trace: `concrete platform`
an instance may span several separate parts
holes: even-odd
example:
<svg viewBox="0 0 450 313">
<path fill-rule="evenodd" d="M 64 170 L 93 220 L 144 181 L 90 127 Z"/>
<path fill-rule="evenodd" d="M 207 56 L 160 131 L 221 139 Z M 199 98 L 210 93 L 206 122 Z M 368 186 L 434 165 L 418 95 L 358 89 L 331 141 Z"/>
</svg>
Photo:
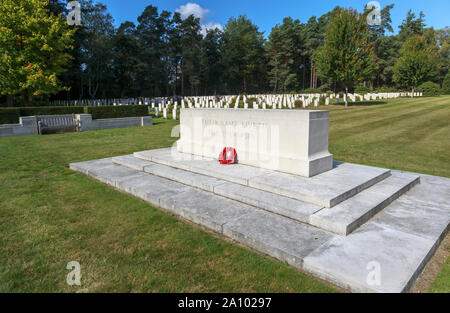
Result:
<svg viewBox="0 0 450 313">
<path fill-rule="evenodd" d="M 222 166 L 215 160 L 177 152 L 175 149 L 167 148 L 133 153 L 135 157 L 145 160 L 196 173 L 255 188 L 321 206 L 330 208 L 381 181 L 391 175 L 391 170 L 353 164 L 335 162 L 335 169 L 310 178 L 268 170 L 258 168 L 246 165 L 238 164 L 231 166 Z"/>
<path fill-rule="evenodd" d="M 395 174 L 370 188 L 365 190 L 344 202 L 330 209 L 326 208 L 310 216 L 309 224 L 319 227 L 344 236 L 349 234 L 372 217 L 421 181 L 418 176 L 404 173 L 395 173 Z"/>
<path fill-rule="evenodd" d="M 256 177 L 273 172 L 273 171 L 258 168 L 246 165 L 238 164 L 226 168 L 220 165 L 216 160 L 209 158 L 196 156 L 188 154 L 180 153 L 173 149 L 169 148 L 154 150 L 133 153 L 138 158 L 156 163 L 161 164 L 195 173 L 201 174 L 244 185 L 249 185 L 249 180 Z"/>
<path fill-rule="evenodd" d="M 352 169 L 359 169 L 359 165 L 341 164 L 329 173 L 341 168 L 341 173 L 350 177 L 343 189 L 327 189 L 337 193 L 354 188 L 357 193 L 331 208 L 304 202 L 250 186 L 253 179 L 260 179 L 264 174 L 268 180 L 275 174 L 244 167 L 240 173 L 239 167 L 230 167 L 232 177 L 248 184 L 242 184 L 205 174 L 188 172 L 188 168 L 209 168 L 215 173 L 226 176 L 209 160 L 167 160 L 167 149 L 150 152 L 143 158 L 128 156 L 70 164 L 70 168 L 144 200 L 155 206 L 180 216 L 289 264 L 354 292 L 407 292 L 443 238 L 448 232 L 450 221 L 450 179 L 440 177 L 395 171 L 365 167 L 367 175 L 360 179 L 352 178 Z M 367 187 L 368 180 L 385 175 L 387 171 L 390 175 Z M 334 172 L 335 177 L 328 177 L 334 183 L 341 181 L 339 172 Z M 329 222 L 330 227 L 319 224 L 318 220 Z M 378 280 L 372 280 L 374 268 L 377 272 Z M 198 166 L 203 162 L 211 162 L 208 166 Z M 162 163 L 177 164 L 173 168 Z M 347 237 L 335 233 L 346 233 Z M 307 223 L 317 223 L 315 227 Z M 317 182 L 310 185 L 317 187 Z"/>
<path fill-rule="evenodd" d="M 113 163 L 165 178 L 220 195 L 221 196 L 234 200 L 291 218 L 298 221 L 308 223 L 311 215 L 322 209 L 322 207 L 293 199 L 253 188 L 204 175 L 198 174 L 164 165 L 136 158 L 131 155 L 112 158 Z"/>
<path fill-rule="evenodd" d="M 256 188 L 204 175 L 138 158 L 132 155 L 111 158 L 113 163 L 162 177 L 194 187 L 274 213 L 342 235 L 347 235 L 365 222 L 420 181 L 417 175 L 398 174 L 394 177 L 389 177 L 353 197 L 330 209 L 317 205 L 291 198 L 279 193 L 279 189 L 275 189 L 270 192 L 263 189 Z M 339 173 L 345 174 L 354 169 L 353 175 L 369 176 L 366 168 L 360 172 L 360 165 L 339 164 L 340 172 L 331 172 L 329 178 L 334 184 L 341 179 Z M 174 158 L 185 166 L 205 162 L 209 163 L 203 167 L 213 167 L 218 162 L 209 159 L 195 160 L 186 160 L 192 156 L 181 155 L 177 151 Z M 167 150 L 156 150 L 149 152 L 141 152 L 147 154 L 146 158 L 151 158 L 150 154 L 157 155 L 157 159 L 164 159 L 166 164 L 173 162 L 174 156 L 167 156 Z M 293 186 L 304 182 L 302 177 L 291 175 L 290 179 Z M 272 172 L 256 177 L 256 179 L 273 176 L 279 177 L 287 174 Z M 221 171 L 231 170 L 237 174 L 235 166 L 228 167 L 220 166 Z M 251 173 L 254 167 L 240 166 L 244 169 L 243 173 Z M 311 181 L 307 187 L 312 188 L 317 187 L 317 182 Z M 374 171 L 373 168 L 369 167 L 369 171 Z M 351 192 L 358 192 L 358 188 Z M 391 172 L 382 170 L 383 173 Z M 316 180 L 322 184 L 322 180 Z M 267 185 L 272 184 L 268 180 Z"/>
</svg>

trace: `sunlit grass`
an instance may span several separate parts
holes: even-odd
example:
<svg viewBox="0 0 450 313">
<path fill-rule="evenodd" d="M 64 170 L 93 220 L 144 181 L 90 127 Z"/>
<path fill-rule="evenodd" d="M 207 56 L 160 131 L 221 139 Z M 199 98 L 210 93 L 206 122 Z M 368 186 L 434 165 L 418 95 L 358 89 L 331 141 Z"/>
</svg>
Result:
<svg viewBox="0 0 450 313">
<path fill-rule="evenodd" d="M 0 252 L 0 292 L 270 292 L 328 292 L 337 290 L 323 282 L 301 273 L 284 264 L 229 242 L 160 211 L 143 202 L 68 169 L 68 163 L 128 154 L 132 152 L 171 146 L 176 139 L 170 137 L 172 128 L 177 122 L 169 120 L 156 120 L 156 124 L 150 127 L 121 129 L 57 135 L 18 137 L 0 139 Z M 330 150 L 337 160 L 450 177 L 450 96 L 436 98 L 398 99 L 374 104 L 353 106 L 346 109 L 341 106 L 320 106 L 330 111 L 331 127 L 330 136 Z M 66 284 L 66 264 L 73 260 L 80 262 L 82 269 L 82 287 L 71 287 Z M 448 261 L 431 290 L 436 291 L 449 291 Z"/>
</svg>

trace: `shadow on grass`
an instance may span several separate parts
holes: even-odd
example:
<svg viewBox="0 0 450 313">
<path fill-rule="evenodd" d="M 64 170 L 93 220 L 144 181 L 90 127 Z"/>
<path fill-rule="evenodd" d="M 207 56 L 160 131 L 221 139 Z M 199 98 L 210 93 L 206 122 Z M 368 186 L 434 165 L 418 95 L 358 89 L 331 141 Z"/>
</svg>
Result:
<svg viewBox="0 0 450 313">
<path fill-rule="evenodd" d="M 362 101 L 360 102 L 349 102 L 348 104 L 349 108 L 351 106 L 366 106 L 383 105 L 388 103 L 385 101 Z M 340 102 L 339 104 L 334 104 L 333 102 L 333 105 L 346 107 L 344 102 Z"/>
<path fill-rule="evenodd" d="M 156 125 L 165 124 L 167 120 L 173 121 L 175 121 L 171 119 L 173 118 L 169 118 L 165 119 L 161 117 L 154 117 L 153 115 L 153 125 Z"/>
</svg>

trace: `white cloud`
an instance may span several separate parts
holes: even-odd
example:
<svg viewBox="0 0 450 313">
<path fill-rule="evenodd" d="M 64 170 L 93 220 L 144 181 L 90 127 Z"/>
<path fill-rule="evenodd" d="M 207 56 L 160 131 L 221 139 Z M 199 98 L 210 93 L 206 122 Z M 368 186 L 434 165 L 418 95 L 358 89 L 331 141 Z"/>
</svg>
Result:
<svg viewBox="0 0 450 313">
<path fill-rule="evenodd" d="M 223 26 L 219 23 L 216 23 L 211 22 L 201 25 L 201 32 L 203 36 L 206 36 L 207 30 L 213 30 L 217 28 L 222 31 L 223 30 Z"/>
<path fill-rule="evenodd" d="M 180 13 L 182 19 L 185 19 L 191 15 L 195 17 L 200 19 L 201 27 L 201 32 L 204 37 L 206 34 L 207 30 L 218 28 L 218 29 L 223 30 L 223 26 L 219 23 L 212 22 L 207 20 L 207 16 L 210 12 L 210 10 L 203 8 L 199 4 L 189 2 L 189 3 L 180 6 L 176 11 L 176 12 Z"/>
<path fill-rule="evenodd" d="M 202 23 L 206 20 L 205 19 L 206 15 L 210 12 L 208 9 L 204 9 L 199 5 L 195 3 L 188 3 L 185 5 L 181 5 L 175 12 L 179 12 L 182 18 L 185 19 L 191 15 L 194 15 L 194 17 L 199 18 Z"/>
</svg>

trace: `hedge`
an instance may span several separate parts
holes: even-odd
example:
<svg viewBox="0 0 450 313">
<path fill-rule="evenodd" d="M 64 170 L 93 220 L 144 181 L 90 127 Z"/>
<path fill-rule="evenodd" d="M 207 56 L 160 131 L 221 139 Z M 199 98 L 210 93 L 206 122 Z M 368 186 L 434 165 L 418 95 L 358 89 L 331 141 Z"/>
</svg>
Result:
<svg viewBox="0 0 450 313">
<path fill-rule="evenodd" d="M 309 89 L 305 89 L 300 92 L 300 94 L 314 94 L 323 93 L 323 90 L 319 88 L 307 88 Z"/>
<path fill-rule="evenodd" d="M 423 93 L 423 96 L 440 96 L 440 87 L 438 84 L 431 82 L 425 82 L 418 87 L 418 91 Z"/>
<path fill-rule="evenodd" d="M 398 92 L 397 88 L 393 87 L 385 86 L 383 86 L 378 88 L 377 87 L 376 92 L 381 93 L 389 93 Z"/>
<path fill-rule="evenodd" d="M 117 118 L 128 117 L 133 117 L 148 116 L 149 114 L 148 110 L 148 106 L 142 105 L 128 105 L 126 106 L 109 106 L 89 107 L 85 107 L 85 113 L 91 114 L 93 119 Z"/>
<path fill-rule="evenodd" d="M 0 124 L 15 124 L 19 123 L 19 117 L 24 116 L 47 115 L 73 114 L 79 114 L 84 113 L 83 107 L 19 107 L 15 108 L 0 108 Z"/>
<path fill-rule="evenodd" d="M 84 114 L 82 113 L 92 114 L 93 119 L 113 118 L 130 117 L 147 116 L 149 115 L 148 106 L 138 105 L 131 105 L 129 106 L 113 106 L 91 107 L 28 107 L 6 108 L 0 108 L 0 124 L 14 124 L 19 123 L 19 117 L 24 116 L 49 115 L 76 114 Z"/>
<path fill-rule="evenodd" d="M 371 92 L 371 89 L 367 87 L 361 86 L 359 86 L 355 88 L 354 93 L 360 94 L 361 95 L 365 95 Z"/>
<path fill-rule="evenodd" d="M 445 94 L 450 94 L 450 70 L 445 77 L 443 82 L 442 89 L 442 93 Z"/>
<path fill-rule="evenodd" d="M 20 109 L 18 108 L 0 108 L 0 124 L 15 124 L 19 123 L 20 111 Z"/>
<path fill-rule="evenodd" d="M 83 114 L 84 112 L 84 108 L 82 107 L 21 107 L 23 108 L 19 108 L 20 112 L 20 116 L 26 116 L 47 115 L 53 115 L 74 114 Z"/>
</svg>

